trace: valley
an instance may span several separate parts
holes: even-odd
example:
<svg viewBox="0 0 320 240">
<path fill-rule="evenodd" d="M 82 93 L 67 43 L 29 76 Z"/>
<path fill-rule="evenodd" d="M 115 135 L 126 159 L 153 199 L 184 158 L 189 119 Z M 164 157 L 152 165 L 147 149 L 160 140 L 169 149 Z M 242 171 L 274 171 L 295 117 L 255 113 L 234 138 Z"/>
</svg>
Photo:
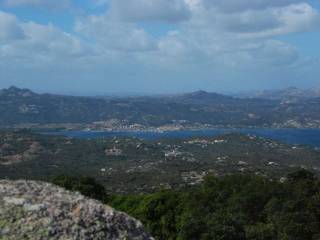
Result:
<svg viewBox="0 0 320 240">
<path fill-rule="evenodd" d="M 1 131 L 0 136 L 0 178 L 46 180 L 59 175 L 84 176 L 94 177 L 107 188 L 110 193 L 133 193 L 152 192 L 163 188 L 168 189 L 177 189 L 200 184 L 206 175 L 224 176 L 222 175 L 247 173 L 279 180 L 291 172 L 301 168 L 307 169 L 316 173 L 320 172 L 320 152 L 311 147 L 299 145 L 290 145 L 266 138 L 248 134 L 239 134 L 235 133 L 211 137 L 196 137 L 180 139 L 170 138 L 151 140 L 145 140 L 133 137 L 120 137 L 89 139 L 82 139 L 36 134 L 28 130 L 17 130 L 13 131 Z"/>
</svg>

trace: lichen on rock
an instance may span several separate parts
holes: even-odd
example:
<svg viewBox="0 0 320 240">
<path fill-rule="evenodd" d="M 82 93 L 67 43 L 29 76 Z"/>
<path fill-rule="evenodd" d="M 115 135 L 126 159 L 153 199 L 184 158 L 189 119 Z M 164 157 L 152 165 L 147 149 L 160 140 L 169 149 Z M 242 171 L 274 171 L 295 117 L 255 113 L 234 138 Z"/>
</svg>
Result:
<svg viewBox="0 0 320 240">
<path fill-rule="evenodd" d="M 98 201 L 87 198 L 78 193 L 73 193 L 48 183 L 32 181 L 14 181 L 0 180 L 0 239 L 16 240 L 19 239 L 31 239 L 35 240 L 50 239 L 98 239 L 112 239 L 149 240 L 153 239 L 150 235 L 145 232 L 141 223 L 125 214 L 117 211 L 108 206 L 103 204 Z"/>
</svg>

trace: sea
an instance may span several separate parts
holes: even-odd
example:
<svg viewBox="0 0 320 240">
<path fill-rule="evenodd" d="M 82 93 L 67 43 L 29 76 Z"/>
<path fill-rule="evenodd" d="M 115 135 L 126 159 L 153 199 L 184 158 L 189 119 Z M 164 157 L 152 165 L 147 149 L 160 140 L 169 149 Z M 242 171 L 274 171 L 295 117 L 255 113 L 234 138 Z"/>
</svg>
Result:
<svg viewBox="0 0 320 240">
<path fill-rule="evenodd" d="M 149 131 L 105 131 L 64 131 L 48 132 L 45 134 L 60 135 L 68 137 L 86 139 L 90 139 L 108 137 L 133 137 L 150 140 L 155 140 L 163 138 L 172 138 L 181 139 L 195 137 L 211 137 L 225 134 L 234 133 L 248 134 L 272 139 L 287 143 L 288 144 L 307 145 L 315 147 L 320 149 L 320 129 L 271 129 L 265 128 L 261 129 L 253 128 L 255 129 L 249 128 L 251 129 L 214 129 L 192 130 L 167 131 L 163 132 Z"/>
</svg>

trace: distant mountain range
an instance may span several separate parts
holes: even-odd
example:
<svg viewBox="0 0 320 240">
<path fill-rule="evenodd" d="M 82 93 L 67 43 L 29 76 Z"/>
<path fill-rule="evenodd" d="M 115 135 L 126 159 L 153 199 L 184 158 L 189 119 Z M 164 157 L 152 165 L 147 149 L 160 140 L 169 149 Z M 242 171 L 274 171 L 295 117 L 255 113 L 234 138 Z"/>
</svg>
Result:
<svg viewBox="0 0 320 240">
<path fill-rule="evenodd" d="M 272 90 L 254 91 L 240 94 L 236 95 L 237 97 L 248 98 L 258 98 L 271 99 L 295 101 L 303 99 L 318 98 L 320 98 L 320 88 L 305 89 L 301 89 L 294 87 L 290 87 L 288 88 L 277 90 Z"/>
<path fill-rule="evenodd" d="M 124 125 L 137 124 L 154 127 L 178 123 L 192 125 L 207 124 L 212 126 L 227 127 L 320 127 L 320 98 L 316 95 L 316 91 L 312 94 L 302 94 L 300 90 L 293 89 L 274 92 L 267 91 L 246 96 L 236 97 L 201 91 L 184 94 L 167 96 L 125 97 L 121 98 L 117 97 L 102 98 L 98 97 L 81 97 L 46 94 L 37 94 L 28 89 L 21 89 L 14 86 L 7 89 L 0 90 L 0 125 L 29 124 L 77 123 L 85 124 L 115 120 Z"/>
</svg>

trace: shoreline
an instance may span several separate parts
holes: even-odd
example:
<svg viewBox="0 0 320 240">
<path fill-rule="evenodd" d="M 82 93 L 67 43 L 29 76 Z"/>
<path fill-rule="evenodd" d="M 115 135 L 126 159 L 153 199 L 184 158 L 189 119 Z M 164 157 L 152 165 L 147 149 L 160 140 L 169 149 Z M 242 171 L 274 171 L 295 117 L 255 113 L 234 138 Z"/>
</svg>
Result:
<svg viewBox="0 0 320 240">
<path fill-rule="evenodd" d="M 156 127 L 150 127 L 144 126 L 133 128 L 135 127 L 128 126 L 106 127 L 108 128 L 98 127 L 94 127 L 82 124 L 68 124 L 46 124 L 42 125 L 34 124 L 29 124 L 6 126 L 0 126 L 0 129 L 7 130 L 29 130 L 37 132 L 79 132 L 104 133 L 102 132 L 109 133 L 168 133 L 172 132 L 193 131 L 202 131 L 225 130 L 285 130 L 320 130 L 320 125 L 319 127 L 311 126 L 300 126 L 298 127 L 288 126 L 226 126 L 219 125 L 213 126 L 204 125 L 192 126 L 180 126 L 172 125 L 174 126 L 167 125 Z"/>
</svg>

